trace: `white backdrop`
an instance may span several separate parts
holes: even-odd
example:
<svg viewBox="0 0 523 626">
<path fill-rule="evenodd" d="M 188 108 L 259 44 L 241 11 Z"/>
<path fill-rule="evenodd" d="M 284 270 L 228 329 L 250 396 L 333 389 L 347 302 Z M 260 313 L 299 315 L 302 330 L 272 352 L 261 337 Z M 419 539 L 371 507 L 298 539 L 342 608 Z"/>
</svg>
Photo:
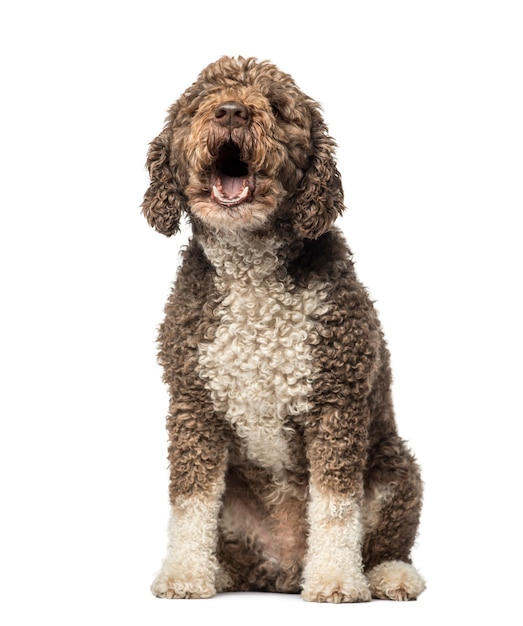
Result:
<svg viewBox="0 0 523 626">
<path fill-rule="evenodd" d="M 519 457 L 521 422 L 521 229 L 523 152 L 522 27 L 521 3 L 505 1 L 273 1 L 238 3 L 156 1 L 4 2 L 0 11 L 1 85 L 0 114 L 1 396 L 0 620 L 7 625 L 30 624 L 45 616 L 57 624 L 170 624 L 207 618 L 225 624 L 282 617 L 349 623 L 419 624 L 432 617 L 452 624 L 482 616 L 512 623 L 520 586 L 521 516 L 516 507 L 522 487 Z M 334 606 L 308 605 L 295 596 L 231 594 L 204 601 L 160 601 L 147 590 L 164 552 L 167 516 L 166 395 L 155 359 L 155 334 L 187 231 L 170 241 L 149 228 L 138 209 L 148 182 L 144 166 L 148 142 L 161 130 L 166 110 L 204 66 L 225 53 L 269 59 L 294 77 L 301 88 L 322 104 L 330 132 L 336 139 L 348 210 L 340 223 L 354 252 L 359 273 L 376 302 L 393 356 L 396 410 L 400 431 L 415 451 L 423 469 L 427 495 L 415 559 L 429 586 L 417 603 Z"/>
</svg>

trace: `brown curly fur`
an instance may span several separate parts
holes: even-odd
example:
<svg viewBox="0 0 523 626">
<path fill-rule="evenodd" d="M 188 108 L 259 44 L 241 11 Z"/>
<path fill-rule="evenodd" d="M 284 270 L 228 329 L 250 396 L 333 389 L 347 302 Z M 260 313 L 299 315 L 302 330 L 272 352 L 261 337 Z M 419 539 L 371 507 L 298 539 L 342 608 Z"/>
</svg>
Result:
<svg viewBox="0 0 523 626">
<path fill-rule="evenodd" d="M 333 155 L 335 144 L 328 134 L 317 103 L 299 91 L 292 78 L 269 63 L 225 57 L 207 67 L 170 109 L 163 132 L 151 143 L 147 161 L 151 184 L 144 197 L 143 212 L 149 223 L 166 236 L 177 232 L 182 214 L 188 218 L 193 228 L 159 334 L 159 358 L 171 396 L 167 425 L 169 433 L 170 495 L 174 515 L 200 501 L 212 503 L 216 510 L 202 526 L 210 536 L 200 559 L 196 540 L 194 572 L 185 572 L 178 561 L 176 535 L 153 591 L 163 597 L 203 597 L 217 590 L 262 590 L 303 593 L 306 599 L 331 602 L 367 600 L 372 595 L 397 599 L 415 598 L 424 588 L 421 578 L 409 586 L 404 575 L 387 580 L 388 562 L 408 564 L 419 521 L 422 487 L 417 464 L 396 431 L 391 397 L 389 355 L 373 305 L 356 276 L 348 247 L 332 223 L 343 211 L 343 191 Z M 276 323 L 261 312 L 266 299 L 302 333 L 290 343 L 290 360 L 303 360 L 303 376 L 275 369 L 273 379 L 284 381 L 279 387 L 260 370 L 251 393 L 263 404 L 273 393 L 290 392 L 300 409 L 264 417 L 274 432 L 266 447 L 282 444 L 283 456 L 267 460 L 249 432 L 242 432 L 235 419 L 261 427 L 250 415 L 232 416 L 234 380 L 229 380 L 231 370 L 212 353 L 214 345 L 228 353 L 237 333 L 255 333 L 248 346 L 263 346 L 264 332 L 252 330 L 263 324 L 272 329 Z M 338 517 L 354 525 L 355 547 L 342 544 L 340 559 L 356 563 L 330 582 L 315 576 L 315 541 L 323 541 L 318 510 L 327 502 L 340 510 L 324 521 L 327 534 Z M 213 188 L 228 177 L 217 171 L 228 150 L 246 166 L 240 177 L 249 191 L 245 202 L 221 202 Z M 217 111 L 226 102 L 240 103 L 246 113 L 237 125 L 219 122 Z M 232 319 L 234 311 L 245 312 L 249 298 L 261 309 L 244 313 L 251 321 L 242 331 L 241 320 Z M 269 337 L 269 360 L 286 353 L 277 339 Z M 219 387 L 213 379 L 215 371 L 228 382 Z M 227 331 L 231 340 L 216 344 Z M 275 407 L 288 406 L 278 396 Z"/>
</svg>

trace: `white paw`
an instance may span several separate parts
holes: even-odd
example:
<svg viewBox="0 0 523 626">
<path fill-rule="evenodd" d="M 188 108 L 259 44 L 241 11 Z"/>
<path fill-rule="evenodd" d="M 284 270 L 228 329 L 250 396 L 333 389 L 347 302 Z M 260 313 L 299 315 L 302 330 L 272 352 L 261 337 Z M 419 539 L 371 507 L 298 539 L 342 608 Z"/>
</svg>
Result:
<svg viewBox="0 0 523 626">
<path fill-rule="evenodd" d="M 171 576 L 164 572 L 160 572 L 151 586 L 152 593 L 157 597 L 170 599 L 179 598 L 208 598 L 213 596 L 216 592 L 213 584 L 208 581 L 195 579 L 189 577 L 184 578 Z"/>
<path fill-rule="evenodd" d="M 371 600 L 371 593 L 367 579 L 363 574 L 357 573 L 344 580 L 333 580 L 327 581 L 323 580 L 311 581 L 305 584 L 301 595 L 304 600 L 314 602 L 345 603 L 366 602 Z"/>
<path fill-rule="evenodd" d="M 388 561 L 380 564 L 371 569 L 367 574 L 372 594 L 375 598 L 401 601 L 414 600 L 422 593 L 425 588 L 425 582 L 415 568 L 410 564 L 400 561 Z"/>
</svg>

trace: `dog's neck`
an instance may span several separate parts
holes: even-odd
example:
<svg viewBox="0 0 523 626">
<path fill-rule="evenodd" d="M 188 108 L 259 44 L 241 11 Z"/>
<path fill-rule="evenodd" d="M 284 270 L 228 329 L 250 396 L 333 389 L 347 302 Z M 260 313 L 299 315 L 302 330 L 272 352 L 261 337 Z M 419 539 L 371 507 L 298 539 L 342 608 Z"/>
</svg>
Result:
<svg viewBox="0 0 523 626">
<path fill-rule="evenodd" d="M 296 255 L 296 241 L 291 234 L 283 232 L 256 233 L 244 230 L 236 232 L 209 232 L 198 235 L 198 240 L 203 249 L 206 256 L 221 277 L 235 279 L 241 276 L 250 276 L 254 283 L 276 274 L 278 270 L 288 263 L 291 257 Z"/>
</svg>

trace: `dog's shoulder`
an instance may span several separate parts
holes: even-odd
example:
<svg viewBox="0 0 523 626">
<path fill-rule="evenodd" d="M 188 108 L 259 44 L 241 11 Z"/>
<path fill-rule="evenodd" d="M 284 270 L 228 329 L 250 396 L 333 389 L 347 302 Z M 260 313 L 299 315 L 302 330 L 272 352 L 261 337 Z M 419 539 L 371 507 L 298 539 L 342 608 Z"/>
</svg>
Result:
<svg viewBox="0 0 523 626">
<path fill-rule="evenodd" d="M 186 246 L 183 247 L 180 255 L 181 261 L 178 267 L 174 287 L 178 297 L 183 298 L 184 294 L 203 294 L 212 286 L 213 268 L 201 246 L 195 238 L 190 238 Z"/>
<path fill-rule="evenodd" d="M 307 284 L 311 278 L 338 286 L 342 284 L 359 284 L 354 268 L 351 252 L 341 231 L 336 228 L 315 239 L 304 239 L 301 252 L 290 265 L 289 270 L 299 284 Z"/>
</svg>

